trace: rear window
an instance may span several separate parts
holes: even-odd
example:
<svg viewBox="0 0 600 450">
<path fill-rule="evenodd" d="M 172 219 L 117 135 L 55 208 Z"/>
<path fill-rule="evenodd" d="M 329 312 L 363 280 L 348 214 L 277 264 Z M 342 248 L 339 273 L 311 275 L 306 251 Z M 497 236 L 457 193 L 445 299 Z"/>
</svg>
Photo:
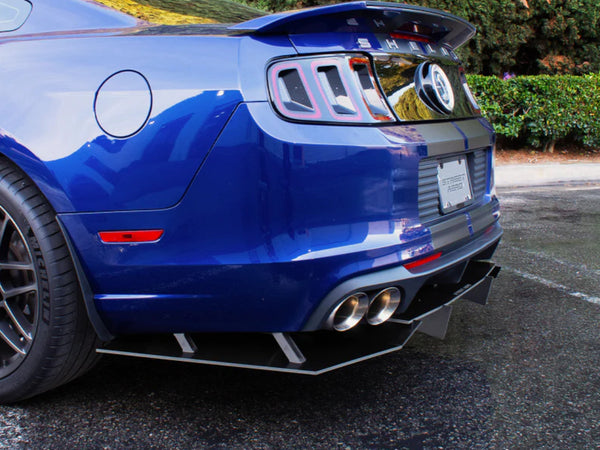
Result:
<svg viewBox="0 0 600 450">
<path fill-rule="evenodd" d="M 0 32 L 13 31 L 21 27 L 28 17 L 31 11 L 32 6 L 28 1 L 22 0 L 0 0 Z"/>
<path fill-rule="evenodd" d="M 262 11 L 227 0 L 94 0 L 95 2 L 145 21 L 162 25 L 207 24 L 239 23 L 265 15 Z"/>
</svg>

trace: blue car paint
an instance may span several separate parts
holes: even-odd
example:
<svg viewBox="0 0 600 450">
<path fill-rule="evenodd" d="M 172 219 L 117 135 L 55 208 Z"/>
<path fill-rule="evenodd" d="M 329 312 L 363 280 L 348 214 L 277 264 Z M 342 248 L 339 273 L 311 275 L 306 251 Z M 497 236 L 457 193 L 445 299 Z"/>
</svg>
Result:
<svg viewBox="0 0 600 450">
<path fill-rule="evenodd" d="M 74 38 L 61 40 L 15 42 L 0 49 L 2 59 L 20 61 L 19 67 L 8 67 L 0 77 L 4 98 L 10 98 L 9 92 L 25 93 L 0 107 L 3 129 L 30 151 L 53 176 L 57 183 L 44 192 L 58 212 L 168 208 L 179 201 L 208 151 L 234 109 L 242 101 L 237 70 L 237 51 L 239 40 L 220 37 L 199 40 L 192 38 L 162 37 L 155 38 L 110 36 L 99 38 Z M 150 120 L 142 131 L 129 139 L 121 140 L 105 135 L 93 116 L 94 97 L 98 88 L 108 77 L 125 68 L 143 73 L 152 88 L 153 104 Z M 200 51 L 208 40 L 211 50 L 208 55 Z M 107 46 L 119 49 L 106 56 Z M 73 69 L 65 70 L 73 61 L 80 61 Z M 156 60 L 156 51 L 168 55 Z M 62 199 L 55 198 L 55 192 L 65 193 Z M 170 48 L 178 48 L 182 53 L 173 53 Z M 39 61 L 47 61 L 41 68 Z M 148 47 L 148 39 L 154 43 Z"/>
<path fill-rule="evenodd" d="M 269 103 L 259 102 L 240 105 L 183 199 L 176 207 L 161 211 L 60 215 L 87 264 L 97 306 L 112 333 L 195 331 L 298 331 L 323 296 L 339 283 L 358 274 L 396 265 L 433 250 L 429 230 L 420 224 L 416 204 L 416 168 L 420 159 L 428 156 L 427 141 L 434 148 L 441 145 L 461 151 L 465 145 L 461 134 L 455 130 L 454 138 L 436 142 L 439 124 L 358 129 L 353 127 L 290 124 L 274 115 Z M 105 245 L 98 240 L 97 232 L 112 227 L 116 229 L 165 228 L 165 235 L 157 244 Z M 489 132 L 475 119 L 467 124 L 480 128 L 471 145 L 489 144 Z"/>
<path fill-rule="evenodd" d="M 292 22 L 296 22 L 300 20 L 304 20 L 309 21 L 318 17 L 320 18 L 325 14 L 334 14 L 364 10 L 367 2 L 351 2 L 325 6 L 317 9 L 313 8 L 309 8 L 294 12 L 283 12 L 261 17 L 239 24 L 233 26 L 230 28 L 234 30 L 249 31 L 267 33 L 276 31 Z"/>
<path fill-rule="evenodd" d="M 473 143 L 460 130 L 467 122 L 369 127 L 293 124 L 277 117 L 268 101 L 265 70 L 269 60 L 298 53 L 286 36 L 193 36 L 194 27 L 149 29 L 121 14 L 74 0 L 36 0 L 31 18 L 18 33 L 56 33 L 48 40 L 34 36 L 15 38 L 8 32 L 6 45 L 0 45 L 0 59 L 20 62 L 16 67 L 8 63 L 0 75 L 1 115 L 0 151 L 24 168 L 58 212 L 94 294 L 95 306 L 111 333 L 206 331 L 298 331 L 327 292 L 344 280 L 432 253 L 433 248 L 430 231 L 419 222 L 416 202 L 417 166 L 439 146 L 459 152 L 492 143 L 492 130 L 482 118 L 469 121 Z M 93 116 L 94 95 L 104 80 L 120 70 L 134 70 L 144 75 L 152 88 L 154 103 L 149 122 L 141 132 L 127 139 L 112 138 L 101 131 Z M 108 245 L 99 241 L 98 231 L 163 228 L 165 236 L 154 244 Z M 331 34 L 318 46 L 321 53 L 339 49 L 339 35 Z M 68 4 L 73 17 L 54 17 Z M 348 42 L 343 48 L 358 50 Z"/>
<path fill-rule="evenodd" d="M 15 35 L 46 38 L 60 38 L 66 34 L 77 33 L 87 33 L 94 32 L 99 34 L 111 30 L 130 28 L 138 26 L 139 22 L 135 18 L 89 2 L 78 0 L 29 0 L 33 7 L 30 17 Z M 41 34 L 43 36 L 32 36 Z"/>
</svg>

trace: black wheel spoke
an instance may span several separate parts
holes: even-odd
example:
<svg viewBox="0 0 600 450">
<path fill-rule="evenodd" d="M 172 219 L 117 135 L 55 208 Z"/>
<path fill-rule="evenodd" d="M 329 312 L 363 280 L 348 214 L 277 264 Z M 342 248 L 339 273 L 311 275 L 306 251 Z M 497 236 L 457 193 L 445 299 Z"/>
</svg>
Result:
<svg viewBox="0 0 600 450">
<path fill-rule="evenodd" d="M 38 292 L 37 275 L 30 247 L 16 222 L 4 208 L 0 205 L 0 373 L 5 374 L 17 369 L 24 360 L 33 343 L 38 315 Z"/>
<path fill-rule="evenodd" d="M 11 304 L 5 301 L 2 304 L 8 316 L 11 320 L 14 327 L 26 340 L 31 341 L 32 337 L 32 325 L 28 318 L 24 314 L 21 309 L 11 306 Z"/>
<path fill-rule="evenodd" d="M 18 367 L 26 355 L 33 342 L 38 311 L 38 289 L 36 273 L 30 248 L 14 220 L 4 209 L 0 207 L 0 238 L 0 360 L 3 364 L 0 369 L 5 373 Z"/>
<path fill-rule="evenodd" d="M 0 321 L 0 339 L 10 346 L 12 349 L 22 355 L 26 355 L 25 344 L 24 339 L 18 335 L 18 334 L 14 329 L 9 326 L 8 322 L 4 321 Z"/>
<path fill-rule="evenodd" d="M 9 217 L 6 213 L 1 223 L 0 224 L 0 243 L 4 241 L 5 234 L 9 223 L 10 221 Z"/>
<path fill-rule="evenodd" d="M 4 262 L 0 261 L 0 270 L 15 270 L 30 271 L 34 270 L 34 268 L 33 264 L 29 263 L 21 262 Z"/>
<path fill-rule="evenodd" d="M 14 287 L 6 290 L 0 287 L 0 291 L 5 301 L 8 299 L 24 294 L 33 292 L 37 292 L 37 284 L 30 284 L 25 286 Z"/>
</svg>

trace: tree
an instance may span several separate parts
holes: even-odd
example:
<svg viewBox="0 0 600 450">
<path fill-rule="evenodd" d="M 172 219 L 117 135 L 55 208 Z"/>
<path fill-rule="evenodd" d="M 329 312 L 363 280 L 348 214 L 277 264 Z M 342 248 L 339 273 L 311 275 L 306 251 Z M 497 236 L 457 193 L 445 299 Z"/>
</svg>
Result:
<svg viewBox="0 0 600 450">
<path fill-rule="evenodd" d="M 529 18 L 527 23 L 532 32 L 526 45 L 521 46 L 517 58 L 518 64 L 515 68 L 518 72 L 529 74 L 545 73 L 550 74 L 563 73 L 580 74 L 600 71 L 600 51 L 598 44 L 600 37 L 600 13 L 597 0 L 530 0 L 528 11 Z"/>
<path fill-rule="evenodd" d="M 477 35 L 459 53 L 470 72 L 491 75 L 500 75 L 505 72 L 514 71 L 518 64 L 517 57 L 520 48 L 526 44 L 532 33 L 531 29 L 527 25 L 527 7 L 519 1 L 501 0 L 408 0 L 411 3 L 444 10 L 466 19 L 477 27 Z"/>
<path fill-rule="evenodd" d="M 403 2 L 444 10 L 464 18 L 474 24 L 478 30 L 478 35 L 459 51 L 469 72 L 490 75 L 501 75 L 506 72 L 521 74 L 554 74 L 563 73 L 578 74 L 600 72 L 600 11 L 597 0 L 407 0 Z M 340 2 L 333 0 L 242 0 L 247 4 L 271 11 L 278 11 Z"/>
</svg>

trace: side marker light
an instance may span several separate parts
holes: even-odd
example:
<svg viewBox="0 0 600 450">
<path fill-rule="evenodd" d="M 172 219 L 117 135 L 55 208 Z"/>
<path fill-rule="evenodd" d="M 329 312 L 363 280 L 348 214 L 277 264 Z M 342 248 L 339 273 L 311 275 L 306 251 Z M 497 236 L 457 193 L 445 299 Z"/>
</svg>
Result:
<svg viewBox="0 0 600 450">
<path fill-rule="evenodd" d="M 103 243 L 146 243 L 158 241 L 164 234 L 164 230 L 135 230 L 133 231 L 111 231 L 99 232 L 99 237 Z"/>
</svg>

